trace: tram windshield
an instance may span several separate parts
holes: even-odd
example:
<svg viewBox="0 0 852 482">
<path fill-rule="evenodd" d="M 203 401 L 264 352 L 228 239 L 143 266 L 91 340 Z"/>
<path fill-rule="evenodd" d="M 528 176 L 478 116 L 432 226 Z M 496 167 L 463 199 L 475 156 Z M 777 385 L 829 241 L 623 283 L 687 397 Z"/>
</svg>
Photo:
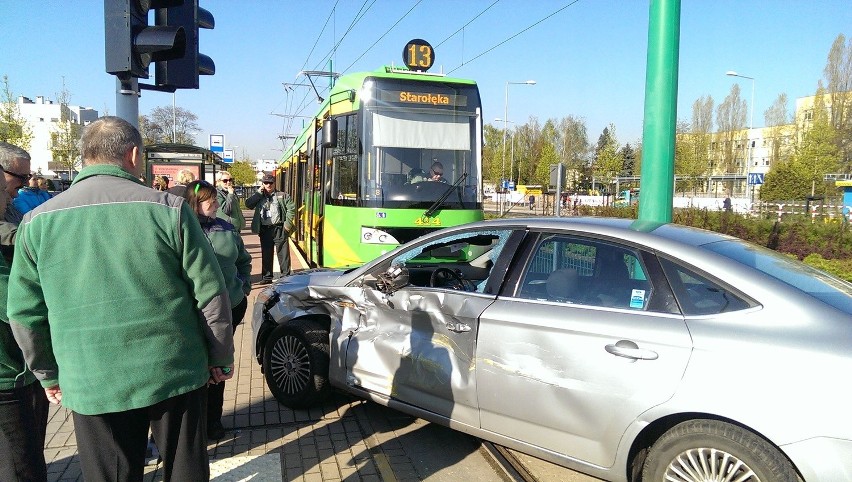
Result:
<svg viewBox="0 0 852 482">
<path fill-rule="evenodd" d="M 364 143 L 359 172 L 359 182 L 362 205 L 407 208 L 427 207 L 443 197 L 442 207 L 474 209 L 481 201 L 481 195 L 478 191 L 481 182 L 479 145 L 481 141 L 478 93 L 475 86 L 425 83 L 406 83 L 395 81 L 374 86 L 375 92 L 364 103 L 362 114 Z"/>
</svg>

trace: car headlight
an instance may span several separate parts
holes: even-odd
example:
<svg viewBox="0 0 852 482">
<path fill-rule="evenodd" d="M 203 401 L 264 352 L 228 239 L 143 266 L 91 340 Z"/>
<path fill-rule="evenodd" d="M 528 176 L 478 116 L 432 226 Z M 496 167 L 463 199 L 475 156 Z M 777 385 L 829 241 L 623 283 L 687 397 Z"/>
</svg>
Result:
<svg viewBox="0 0 852 482">
<path fill-rule="evenodd" d="M 255 302 L 261 304 L 266 305 L 269 300 L 277 296 L 277 295 L 273 287 L 267 287 L 257 294 Z"/>
</svg>

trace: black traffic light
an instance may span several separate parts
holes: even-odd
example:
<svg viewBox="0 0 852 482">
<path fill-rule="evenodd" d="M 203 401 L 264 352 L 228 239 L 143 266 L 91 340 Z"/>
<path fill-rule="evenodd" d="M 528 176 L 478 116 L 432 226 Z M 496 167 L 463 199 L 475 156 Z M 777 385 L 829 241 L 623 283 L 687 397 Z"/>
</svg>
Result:
<svg viewBox="0 0 852 482">
<path fill-rule="evenodd" d="M 155 65 L 155 82 L 157 86 L 167 89 L 199 89 L 199 75 L 215 75 L 215 64 L 211 58 L 199 52 L 199 28 L 213 29 L 215 25 L 214 17 L 210 12 L 198 6 L 198 0 L 185 0 L 182 6 L 170 8 L 159 8 L 156 13 L 156 25 L 166 28 L 182 27 L 186 35 L 186 48 L 185 53 L 182 57 L 159 62 Z"/>
<path fill-rule="evenodd" d="M 182 4 L 181 0 L 104 0 L 105 24 L 105 34 L 106 72 L 127 79 L 132 77 L 148 78 L 148 66 L 153 61 L 159 61 L 182 57 L 186 51 L 187 39 L 184 29 L 179 26 L 148 26 L 148 13 L 150 9 L 167 7 Z"/>
</svg>

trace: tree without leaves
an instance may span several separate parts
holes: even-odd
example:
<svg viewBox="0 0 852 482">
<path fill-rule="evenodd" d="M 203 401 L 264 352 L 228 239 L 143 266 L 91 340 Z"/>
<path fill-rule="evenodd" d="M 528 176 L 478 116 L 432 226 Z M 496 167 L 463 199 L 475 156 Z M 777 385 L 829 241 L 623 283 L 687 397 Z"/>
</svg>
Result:
<svg viewBox="0 0 852 482">
<path fill-rule="evenodd" d="M 765 125 L 768 129 L 770 148 L 770 167 L 789 158 L 789 153 L 785 151 L 786 144 L 785 139 L 792 135 L 790 124 L 791 124 L 791 118 L 788 112 L 788 98 L 786 93 L 781 93 L 772 104 L 764 113 Z"/>
<path fill-rule="evenodd" d="M 6 142 L 17 146 L 29 151 L 33 135 L 32 129 L 21 115 L 16 96 L 13 94 L 8 80 L 8 76 L 3 75 L 3 98 L 0 102 L 0 141 Z"/>
<path fill-rule="evenodd" d="M 852 38 L 847 44 L 843 34 L 839 34 L 833 43 L 828 55 L 826 65 L 823 72 L 824 74 L 827 99 L 830 103 L 830 122 L 837 133 L 836 143 L 843 155 L 844 170 L 852 169 L 852 91 L 852 50 Z"/>
<path fill-rule="evenodd" d="M 745 132 L 747 113 L 747 104 L 740 96 L 740 89 L 738 83 L 733 83 L 730 92 L 726 97 L 724 101 L 718 106 L 716 118 L 719 131 L 719 136 L 722 146 L 720 164 L 725 173 L 737 172 L 737 158 L 741 149 L 745 154 L 744 143 L 738 142 L 744 139 L 747 133 Z M 726 187 L 730 189 L 730 184 Z M 736 149 L 738 144 L 740 148 Z"/>
<path fill-rule="evenodd" d="M 713 115 L 714 101 L 712 96 L 702 96 L 693 103 L 691 130 L 692 133 L 699 134 L 710 134 L 713 130 Z"/>
<path fill-rule="evenodd" d="M 195 145 L 195 137 L 201 130 L 197 124 L 197 116 L 190 111 L 181 107 L 163 106 L 154 108 L 148 116 L 140 116 L 139 125 L 145 144 L 166 143 L 173 143 Z"/>
</svg>

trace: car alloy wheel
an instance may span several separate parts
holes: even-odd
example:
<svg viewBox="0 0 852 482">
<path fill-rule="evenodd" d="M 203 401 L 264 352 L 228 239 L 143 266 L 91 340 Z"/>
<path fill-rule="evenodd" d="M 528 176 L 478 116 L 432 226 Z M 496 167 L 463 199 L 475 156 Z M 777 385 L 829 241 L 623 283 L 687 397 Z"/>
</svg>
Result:
<svg viewBox="0 0 852 482">
<path fill-rule="evenodd" d="M 796 482 L 798 477 L 789 460 L 775 447 L 764 439 L 740 426 L 716 420 L 692 420 L 676 425 L 660 437 L 650 449 L 642 474 L 642 482 L 719 482 L 724 481 L 755 482 Z"/>
<path fill-rule="evenodd" d="M 274 329 L 266 341 L 263 359 L 263 369 L 267 385 L 272 393 L 279 402 L 291 408 L 303 408 L 315 405 L 323 400 L 329 392 L 328 378 L 329 358 L 329 330 L 319 323 L 312 320 L 294 320 Z"/>
</svg>

